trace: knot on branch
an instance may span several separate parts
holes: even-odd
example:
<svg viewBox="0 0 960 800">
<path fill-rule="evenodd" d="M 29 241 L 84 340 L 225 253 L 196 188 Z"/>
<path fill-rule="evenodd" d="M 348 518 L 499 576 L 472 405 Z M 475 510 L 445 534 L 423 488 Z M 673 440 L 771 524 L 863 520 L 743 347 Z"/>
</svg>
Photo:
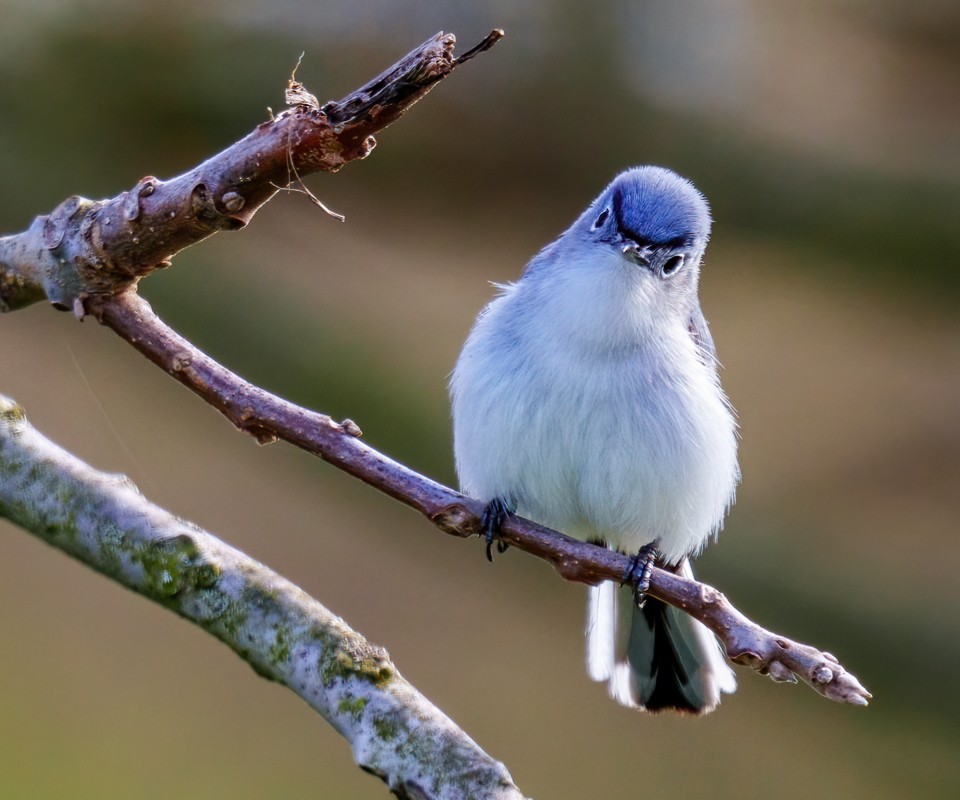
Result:
<svg viewBox="0 0 960 800">
<path fill-rule="evenodd" d="M 338 678 L 343 679 L 358 679 L 379 687 L 384 685 L 396 676 L 396 669 L 392 662 L 386 649 L 358 637 L 340 643 L 333 653 L 323 655 L 319 666 L 322 679 L 326 685 Z"/>
<path fill-rule="evenodd" d="M 189 193 L 176 197 L 162 191 L 164 183 L 149 175 L 113 199 L 94 201 L 73 195 L 48 214 L 38 217 L 26 235 L 39 238 L 43 250 L 35 255 L 37 277 L 47 299 L 60 309 L 75 308 L 78 300 L 89 296 L 119 294 L 154 270 L 169 266 L 169 258 L 189 240 L 196 241 L 219 230 L 242 228 L 246 221 L 232 215 L 244 206 L 243 196 L 236 192 L 227 192 L 217 201 L 203 182 L 197 182 Z"/>
<path fill-rule="evenodd" d="M 14 430 L 19 426 L 26 423 L 26 414 L 23 407 L 10 398 L 0 394 L 0 424 L 9 427 Z"/>
<path fill-rule="evenodd" d="M 133 189 L 121 195 L 123 217 L 130 222 L 137 220 L 141 214 L 141 203 L 142 199 L 153 194 L 156 189 L 158 183 L 157 179 L 150 176 L 141 179 Z"/>
<path fill-rule="evenodd" d="M 220 567 L 206 559 L 191 536 L 182 534 L 149 542 L 129 542 L 119 529 L 115 537 L 105 536 L 103 547 L 115 547 L 117 559 L 125 554 L 142 569 L 145 589 L 161 600 L 169 600 L 188 590 L 208 589 L 216 584 L 221 574 Z"/>
<path fill-rule="evenodd" d="M 466 538 L 480 533 L 479 513 L 462 502 L 455 502 L 444 506 L 429 515 L 429 519 L 440 529 L 444 532 Z"/>
</svg>

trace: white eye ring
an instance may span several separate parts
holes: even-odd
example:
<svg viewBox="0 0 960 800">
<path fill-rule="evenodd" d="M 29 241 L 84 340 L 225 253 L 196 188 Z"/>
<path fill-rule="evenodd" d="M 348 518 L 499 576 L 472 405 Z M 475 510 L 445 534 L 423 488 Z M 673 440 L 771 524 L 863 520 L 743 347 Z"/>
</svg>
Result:
<svg viewBox="0 0 960 800">
<path fill-rule="evenodd" d="M 592 227 L 593 231 L 599 229 L 606 221 L 610 213 L 610 207 L 605 207 L 600 213 L 596 219 Z"/>
<path fill-rule="evenodd" d="M 670 277 L 680 270 L 684 263 L 684 257 L 681 253 L 676 255 L 672 256 L 665 261 L 661 269 L 661 274 L 665 277 Z"/>
</svg>

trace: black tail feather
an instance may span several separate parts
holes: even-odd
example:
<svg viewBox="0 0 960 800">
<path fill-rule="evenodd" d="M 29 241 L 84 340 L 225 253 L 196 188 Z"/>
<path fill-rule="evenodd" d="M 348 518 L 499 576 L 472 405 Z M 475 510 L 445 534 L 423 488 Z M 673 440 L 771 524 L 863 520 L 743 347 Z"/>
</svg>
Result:
<svg viewBox="0 0 960 800">
<path fill-rule="evenodd" d="M 688 667 L 693 657 L 683 641 L 671 634 L 670 620 L 671 608 L 661 601 L 648 597 L 643 607 L 634 613 L 631 628 L 628 656 L 633 664 L 633 654 L 638 647 L 648 648 L 651 637 L 653 641 L 652 658 L 649 652 L 643 652 L 644 664 L 634 664 L 635 668 L 649 669 L 652 680 L 637 688 L 639 703 L 652 712 L 668 709 L 699 714 L 705 707 L 704 699 L 696 691 L 691 691 L 693 678 Z M 638 638 L 635 632 L 643 632 Z"/>
</svg>

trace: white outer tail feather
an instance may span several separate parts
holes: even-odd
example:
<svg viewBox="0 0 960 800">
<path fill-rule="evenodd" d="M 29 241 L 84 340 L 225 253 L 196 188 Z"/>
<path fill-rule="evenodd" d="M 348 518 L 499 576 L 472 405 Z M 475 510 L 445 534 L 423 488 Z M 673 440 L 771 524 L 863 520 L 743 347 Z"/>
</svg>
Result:
<svg viewBox="0 0 960 800">
<path fill-rule="evenodd" d="M 587 664 L 588 674 L 591 679 L 598 682 L 608 682 L 615 671 L 616 663 L 617 618 L 618 614 L 616 593 L 618 588 L 613 582 L 607 581 L 597 586 L 590 586 L 588 597 L 588 617 L 586 634 L 587 640 Z"/>
</svg>

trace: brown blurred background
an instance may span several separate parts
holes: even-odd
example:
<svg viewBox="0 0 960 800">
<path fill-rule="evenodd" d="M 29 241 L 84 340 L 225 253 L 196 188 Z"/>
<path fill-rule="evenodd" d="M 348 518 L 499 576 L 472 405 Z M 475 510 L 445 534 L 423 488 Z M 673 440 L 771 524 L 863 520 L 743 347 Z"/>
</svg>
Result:
<svg viewBox="0 0 960 800">
<path fill-rule="evenodd" d="M 341 226 L 298 196 L 278 197 L 242 233 L 219 236 L 179 256 L 175 268 L 146 280 L 142 291 L 170 323 L 243 376 L 304 405 L 357 420 L 370 443 L 439 480 L 454 481 L 445 381 L 473 317 L 493 292 L 487 282 L 513 280 L 531 254 L 561 231 L 618 170 L 642 162 L 668 165 L 693 179 L 712 201 L 716 224 L 702 283 L 702 301 L 725 365 L 724 382 L 741 416 L 743 484 L 725 532 L 697 569 L 762 624 L 835 652 L 876 695 L 869 709 L 848 708 L 738 669 L 742 689 L 705 720 L 646 717 L 619 709 L 583 674 L 583 588 L 560 581 L 545 565 L 514 550 L 489 567 L 479 542 L 445 538 L 411 512 L 288 446 L 257 447 L 105 329 L 38 306 L 0 318 L 0 390 L 22 402 L 36 427 L 100 469 L 128 473 L 151 499 L 213 531 L 288 576 L 391 652 L 402 672 L 509 768 L 523 790 L 535 797 L 808 798 L 933 798 L 960 794 L 960 546 L 956 540 L 960 482 L 960 228 L 960 7 L 952 0 L 823 0 L 802 4 L 756 0 L 470 2 L 253 0 L 151 3 L 0 0 L 0 232 L 15 232 L 71 194 L 109 197 L 147 174 L 170 177 L 229 144 L 282 105 L 284 83 L 301 50 L 307 51 L 298 75 L 320 98 L 340 97 L 439 29 L 456 32 L 464 50 L 497 25 L 508 38 L 441 86 L 390 131 L 369 160 L 308 181 L 314 192 L 349 220 Z M 210 637 L 4 523 L 0 525 L 0 798 L 359 798 L 387 796 L 381 783 L 355 769 L 345 743 L 294 695 L 264 681 Z"/>
</svg>

